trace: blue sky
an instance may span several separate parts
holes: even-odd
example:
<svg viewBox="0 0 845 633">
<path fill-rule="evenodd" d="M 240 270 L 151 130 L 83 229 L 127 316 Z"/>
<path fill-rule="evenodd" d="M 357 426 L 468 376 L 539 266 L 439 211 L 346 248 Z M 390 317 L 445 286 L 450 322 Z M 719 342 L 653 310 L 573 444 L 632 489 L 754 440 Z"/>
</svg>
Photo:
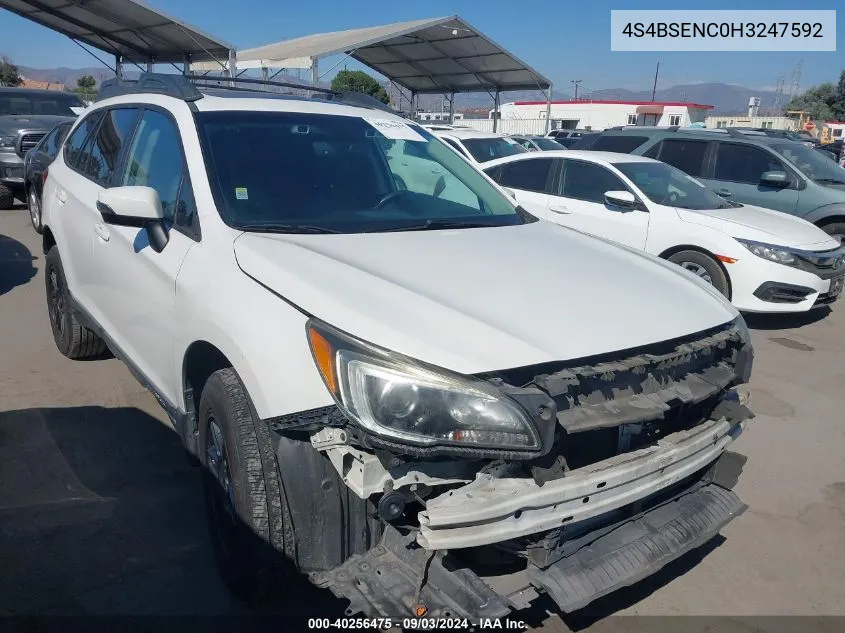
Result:
<svg viewBox="0 0 845 633">
<path fill-rule="evenodd" d="M 660 86 L 716 81 L 773 90 L 779 75 L 784 75 L 788 85 L 794 66 L 803 59 L 802 88 L 826 81 L 836 81 L 845 64 L 845 6 L 835 0 L 820 2 L 812 0 L 723 1 L 712 0 L 704 6 L 697 2 L 643 2 L 638 0 L 577 2 L 570 0 L 536 0 L 530 3 L 513 0 L 428 0 L 424 2 L 398 2 L 394 0 L 311 0 L 308 4 L 254 0 L 146 0 L 151 5 L 244 49 L 311 33 L 346 29 L 406 20 L 457 14 L 551 79 L 559 90 L 569 90 L 571 79 L 582 79 L 580 90 L 607 88 L 650 89 L 656 61 L 661 61 Z M 611 8 L 640 9 L 835 9 L 839 3 L 838 19 L 839 52 L 791 53 L 627 53 L 610 51 L 610 12 Z M 65 37 L 0 9 L 0 54 L 9 56 L 17 64 L 40 68 L 97 66 L 97 62 Z M 334 62 L 326 59 L 321 68 L 328 69 Z"/>
</svg>

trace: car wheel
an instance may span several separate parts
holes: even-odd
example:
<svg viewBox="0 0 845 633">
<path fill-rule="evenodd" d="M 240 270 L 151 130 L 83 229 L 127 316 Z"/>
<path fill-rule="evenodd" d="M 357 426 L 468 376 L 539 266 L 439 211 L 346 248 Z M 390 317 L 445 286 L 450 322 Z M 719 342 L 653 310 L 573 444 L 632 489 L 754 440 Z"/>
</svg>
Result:
<svg viewBox="0 0 845 633">
<path fill-rule="evenodd" d="M 833 222 L 821 226 L 822 230 L 823 230 L 834 238 L 838 239 L 841 243 L 845 243 L 845 222 Z"/>
<path fill-rule="evenodd" d="M 712 257 L 698 251 L 687 250 L 671 255 L 668 260 L 695 274 L 705 281 L 713 286 L 721 293 L 728 298 L 730 298 L 728 279 L 720 264 Z"/>
<path fill-rule="evenodd" d="M 277 595 L 285 580 L 296 573 L 293 525 L 278 470 L 268 428 L 258 417 L 242 383 L 234 370 L 228 368 L 217 371 L 210 376 L 202 390 L 199 411 L 199 439 L 205 465 L 204 480 L 205 497 L 215 557 L 223 580 L 232 593 L 246 602 L 254 604 L 269 601 Z"/>
<path fill-rule="evenodd" d="M 59 351 L 68 358 L 75 359 L 93 358 L 104 355 L 107 348 L 105 343 L 94 331 L 80 324 L 72 308 L 62 264 L 57 247 L 53 246 L 47 254 L 45 272 L 48 313 L 54 340 Z"/>
<path fill-rule="evenodd" d="M 34 189 L 30 189 L 29 192 L 28 199 L 29 211 L 32 225 L 35 231 L 39 234 L 41 234 L 43 230 L 41 219 L 42 215 L 40 198 Z"/>
<path fill-rule="evenodd" d="M 13 208 L 14 202 L 15 197 L 11 189 L 4 185 L 0 183 L 0 210 L 8 210 Z"/>
</svg>

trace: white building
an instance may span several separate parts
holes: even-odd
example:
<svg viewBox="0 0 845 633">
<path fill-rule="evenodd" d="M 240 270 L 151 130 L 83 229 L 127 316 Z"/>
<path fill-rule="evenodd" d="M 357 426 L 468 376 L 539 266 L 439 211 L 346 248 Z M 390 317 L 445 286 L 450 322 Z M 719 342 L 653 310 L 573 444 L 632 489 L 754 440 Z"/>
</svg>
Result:
<svg viewBox="0 0 845 633">
<path fill-rule="evenodd" d="M 824 125 L 829 128 L 830 128 L 832 140 L 837 140 L 845 138 L 845 121 L 826 121 Z"/>
<path fill-rule="evenodd" d="M 597 100 L 579 100 L 577 101 L 552 101 L 551 106 L 551 129 L 584 129 L 600 131 L 611 127 L 629 125 L 668 126 L 676 125 L 684 127 L 697 123 L 703 125 L 707 112 L 714 106 L 684 102 L 653 102 Z M 547 101 L 524 101 L 504 104 L 500 106 L 500 119 L 503 123 L 509 119 L 528 120 L 545 120 L 547 113 Z M 494 111 L 490 110 L 489 118 L 493 118 Z"/>
</svg>

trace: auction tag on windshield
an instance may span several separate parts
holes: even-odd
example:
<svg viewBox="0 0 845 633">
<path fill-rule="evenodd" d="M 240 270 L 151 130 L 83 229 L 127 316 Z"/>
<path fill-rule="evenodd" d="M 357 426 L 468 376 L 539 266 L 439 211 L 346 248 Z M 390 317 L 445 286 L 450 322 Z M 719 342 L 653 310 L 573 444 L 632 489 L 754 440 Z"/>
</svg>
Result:
<svg viewBox="0 0 845 633">
<path fill-rule="evenodd" d="M 367 123 L 372 126 L 388 139 L 427 142 L 426 139 L 416 132 L 408 125 L 400 121 L 388 119 L 364 118 Z"/>
<path fill-rule="evenodd" d="M 248 192 L 247 188 L 243 187 L 235 187 L 235 195 L 237 200 L 248 200 Z"/>
</svg>

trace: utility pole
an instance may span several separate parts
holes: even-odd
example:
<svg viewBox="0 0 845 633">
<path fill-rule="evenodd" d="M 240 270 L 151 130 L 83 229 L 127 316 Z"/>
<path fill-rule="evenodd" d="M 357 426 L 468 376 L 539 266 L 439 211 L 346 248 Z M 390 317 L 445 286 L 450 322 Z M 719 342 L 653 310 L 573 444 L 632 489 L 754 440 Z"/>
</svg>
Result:
<svg viewBox="0 0 845 633">
<path fill-rule="evenodd" d="M 655 73 L 653 87 L 652 96 L 651 101 L 654 102 L 655 100 L 657 83 L 658 79 L 659 71 L 659 66 L 660 64 L 658 60 Z"/>
<path fill-rule="evenodd" d="M 574 86 L 574 100 L 577 101 L 578 99 L 578 85 L 583 81 L 579 79 L 580 80 L 571 80 L 571 82 Z"/>
</svg>

